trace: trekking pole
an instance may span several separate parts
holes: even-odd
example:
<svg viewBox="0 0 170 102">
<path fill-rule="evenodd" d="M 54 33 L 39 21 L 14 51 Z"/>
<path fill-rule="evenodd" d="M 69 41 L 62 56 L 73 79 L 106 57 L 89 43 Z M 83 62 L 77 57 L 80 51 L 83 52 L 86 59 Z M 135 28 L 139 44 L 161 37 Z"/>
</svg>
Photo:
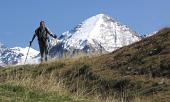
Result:
<svg viewBox="0 0 170 102">
<path fill-rule="evenodd" d="M 25 61 L 24 62 L 25 65 L 27 58 L 31 45 L 31 42 L 28 49 L 28 50 Z"/>
</svg>

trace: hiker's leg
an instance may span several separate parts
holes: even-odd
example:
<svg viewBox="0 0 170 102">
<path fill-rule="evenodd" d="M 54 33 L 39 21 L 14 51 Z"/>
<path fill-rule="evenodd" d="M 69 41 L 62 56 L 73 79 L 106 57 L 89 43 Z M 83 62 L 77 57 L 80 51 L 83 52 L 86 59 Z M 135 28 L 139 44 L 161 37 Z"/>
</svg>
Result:
<svg viewBox="0 0 170 102">
<path fill-rule="evenodd" d="M 40 42 L 39 41 L 39 46 L 41 58 L 41 62 L 43 62 L 44 54 L 44 48 L 42 43 Z"/>
<path fill-rule="evenodd" d="M 45 48 L 44 46 L 45 54 L 45 61 L 49 60 L 48 59 L 48 45 L 46 44 Z"/>
<path fill-rule="evenodd" d="M 40 50 L 41 56 L 41 62 L 43 62 L 44 56 L 44 50 L 41 46 Z"/>
</svg>

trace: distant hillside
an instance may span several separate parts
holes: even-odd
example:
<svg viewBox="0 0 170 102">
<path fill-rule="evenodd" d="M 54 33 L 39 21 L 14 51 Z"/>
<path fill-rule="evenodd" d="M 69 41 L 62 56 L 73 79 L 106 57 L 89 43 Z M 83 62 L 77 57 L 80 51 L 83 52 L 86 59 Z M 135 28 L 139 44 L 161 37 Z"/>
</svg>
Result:
<svg viewBox="0 0 170 102">
<path fill-rule="evenodd" d="M 104 55 L 98 58 L 98 65 L 94 65 L 97 66 L 103 67 L 105 66 L 110 69 L 119 71 L 120 74 L 127 75 L 150 75 L 153 77 L 165 77 L 170 78 L 170 34 L 170 28 L 165 28 L 161 30 L 158 33 L 150 37 L 144 39 L 139 42 L 135 43 L 134 44 L 120 49 L 113 52 L 113 53 L 106 55 Z"/>
<path fill-rule="evenodd" d="M 92 96 L 102 97 L 103 101 L 100 102 L 150 102 L 170 102 L 170 48 L 170 28 L 165 28 L 160 30 L 157 34 L 153 35 L 131 45 L 124 47 L 113 52 L 112 53 L 98 56 L 80 56 L 76 58 L 59 60 L 53 62 L 45 63 L 37 65 L 29 65 L 19 66 L 2 69 L 0 71 L 0 79 L 2 84 L 8 82 L 9 78 L 15 82 L 23 83 L 28 82 L 24 80 L 32 80 L 30 85 L 37 85 L 37 88 L 44 86 L 51 89 L 53 81 L 63 85 L 61 86 L 68 91 L 76 95 L 80 94 L 91 98 Z M 47 88 L 41 88 L 44 90 Z M 54 88 L 53 91 L 57 91 Z M 57 86 L 58 84 L 53 85 Z M 25 84 L 29 86 L 29 84 Z M 42 84 L 36 84 L 41 83 Z"/>
</svg>

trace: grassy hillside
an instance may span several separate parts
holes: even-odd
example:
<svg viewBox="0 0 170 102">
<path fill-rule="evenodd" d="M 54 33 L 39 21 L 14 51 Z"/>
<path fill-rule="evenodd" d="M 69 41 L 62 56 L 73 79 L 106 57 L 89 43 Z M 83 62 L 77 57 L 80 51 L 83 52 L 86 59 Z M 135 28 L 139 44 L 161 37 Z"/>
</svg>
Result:
<svg viewBox="0 0 170 102">
<path fill-rule="evenodd" d="M 0 85 L 0 101 L 3 102 L 50 102 L 48 101 L 53 102 L 78 102 L 80 101 L 76 101 L 71 98 L 72 97 L 67 96 L 63 96 L 56 94 L 58 93 L 52 92 L 46 92 L 38 90 L 34 90 L 26 88 L 22 86 L 17 85 L 3 84 L 4 85 Z"/>
<path fill-rule="evenodd" d="M 28 65 L 11 67 L 3 69 L 0 69 L 0 92 L 2 92 L 3 86 L 6 85 L 10 87 L 17 86 L 26 88 L 24 92 L 28 93 L 26 97 L 30 98 L 29 94 L 29 90 L 33 90 L 37 94 L 43 93 L 37 97 L 43 97 L 43 101 L 54 98 L 54 100 L 59 96 L 70 96 L 65 100 L 73 101 L 82 101 L 89 102 L 87 101 L 95 102 L 93 101 L 110 102 L 170 102 L 170 28 L 164 28 L 155 35 L 128 46 L 124 47 L 113 52 L 112 53 L 98 56 L 80 56 L 76 58 L 67 58 L 37 65 Z M 52 97 L 49 99 L 47 94 L 56 93 L 58 95 L 48 95 Z M 13 96 L 8 95 L 8 98 L 12 98 L 16 95 L 11 95 Z M 59 99 L 64 100 L 66 98 L 59 97 Z M 24 96 L 21 96 L 21 100 Z M 4 91 L 5 93 L 8 89 Z M 1 94 L 2 98 L 4 96 Z M 16 93 L 15 94 L 20 95 Z"/>
</svg>

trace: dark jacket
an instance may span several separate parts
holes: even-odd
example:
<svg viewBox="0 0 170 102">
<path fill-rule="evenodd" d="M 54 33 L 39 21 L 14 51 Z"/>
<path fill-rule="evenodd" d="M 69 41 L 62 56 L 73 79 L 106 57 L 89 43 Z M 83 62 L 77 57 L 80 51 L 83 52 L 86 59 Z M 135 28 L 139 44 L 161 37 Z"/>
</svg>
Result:
<svg viewBox="0 0 170 102">
<path fill-rule="evenodd" d="M 32 42 L 34 40 L 36 36 L 37 36 L 39 43 L 41 42 L 42 43 L 46 43 L 48 38 L 48 35 L 53 36 L 51 37 L 56 38 L 56 36 L 51 33 L 48 29 L 49 28 L 44 27 L 46 28 L 39 28 L 41 27 L 37 28 L 35 31 L 35 34 L 33 35 Z"/>
</svg>

